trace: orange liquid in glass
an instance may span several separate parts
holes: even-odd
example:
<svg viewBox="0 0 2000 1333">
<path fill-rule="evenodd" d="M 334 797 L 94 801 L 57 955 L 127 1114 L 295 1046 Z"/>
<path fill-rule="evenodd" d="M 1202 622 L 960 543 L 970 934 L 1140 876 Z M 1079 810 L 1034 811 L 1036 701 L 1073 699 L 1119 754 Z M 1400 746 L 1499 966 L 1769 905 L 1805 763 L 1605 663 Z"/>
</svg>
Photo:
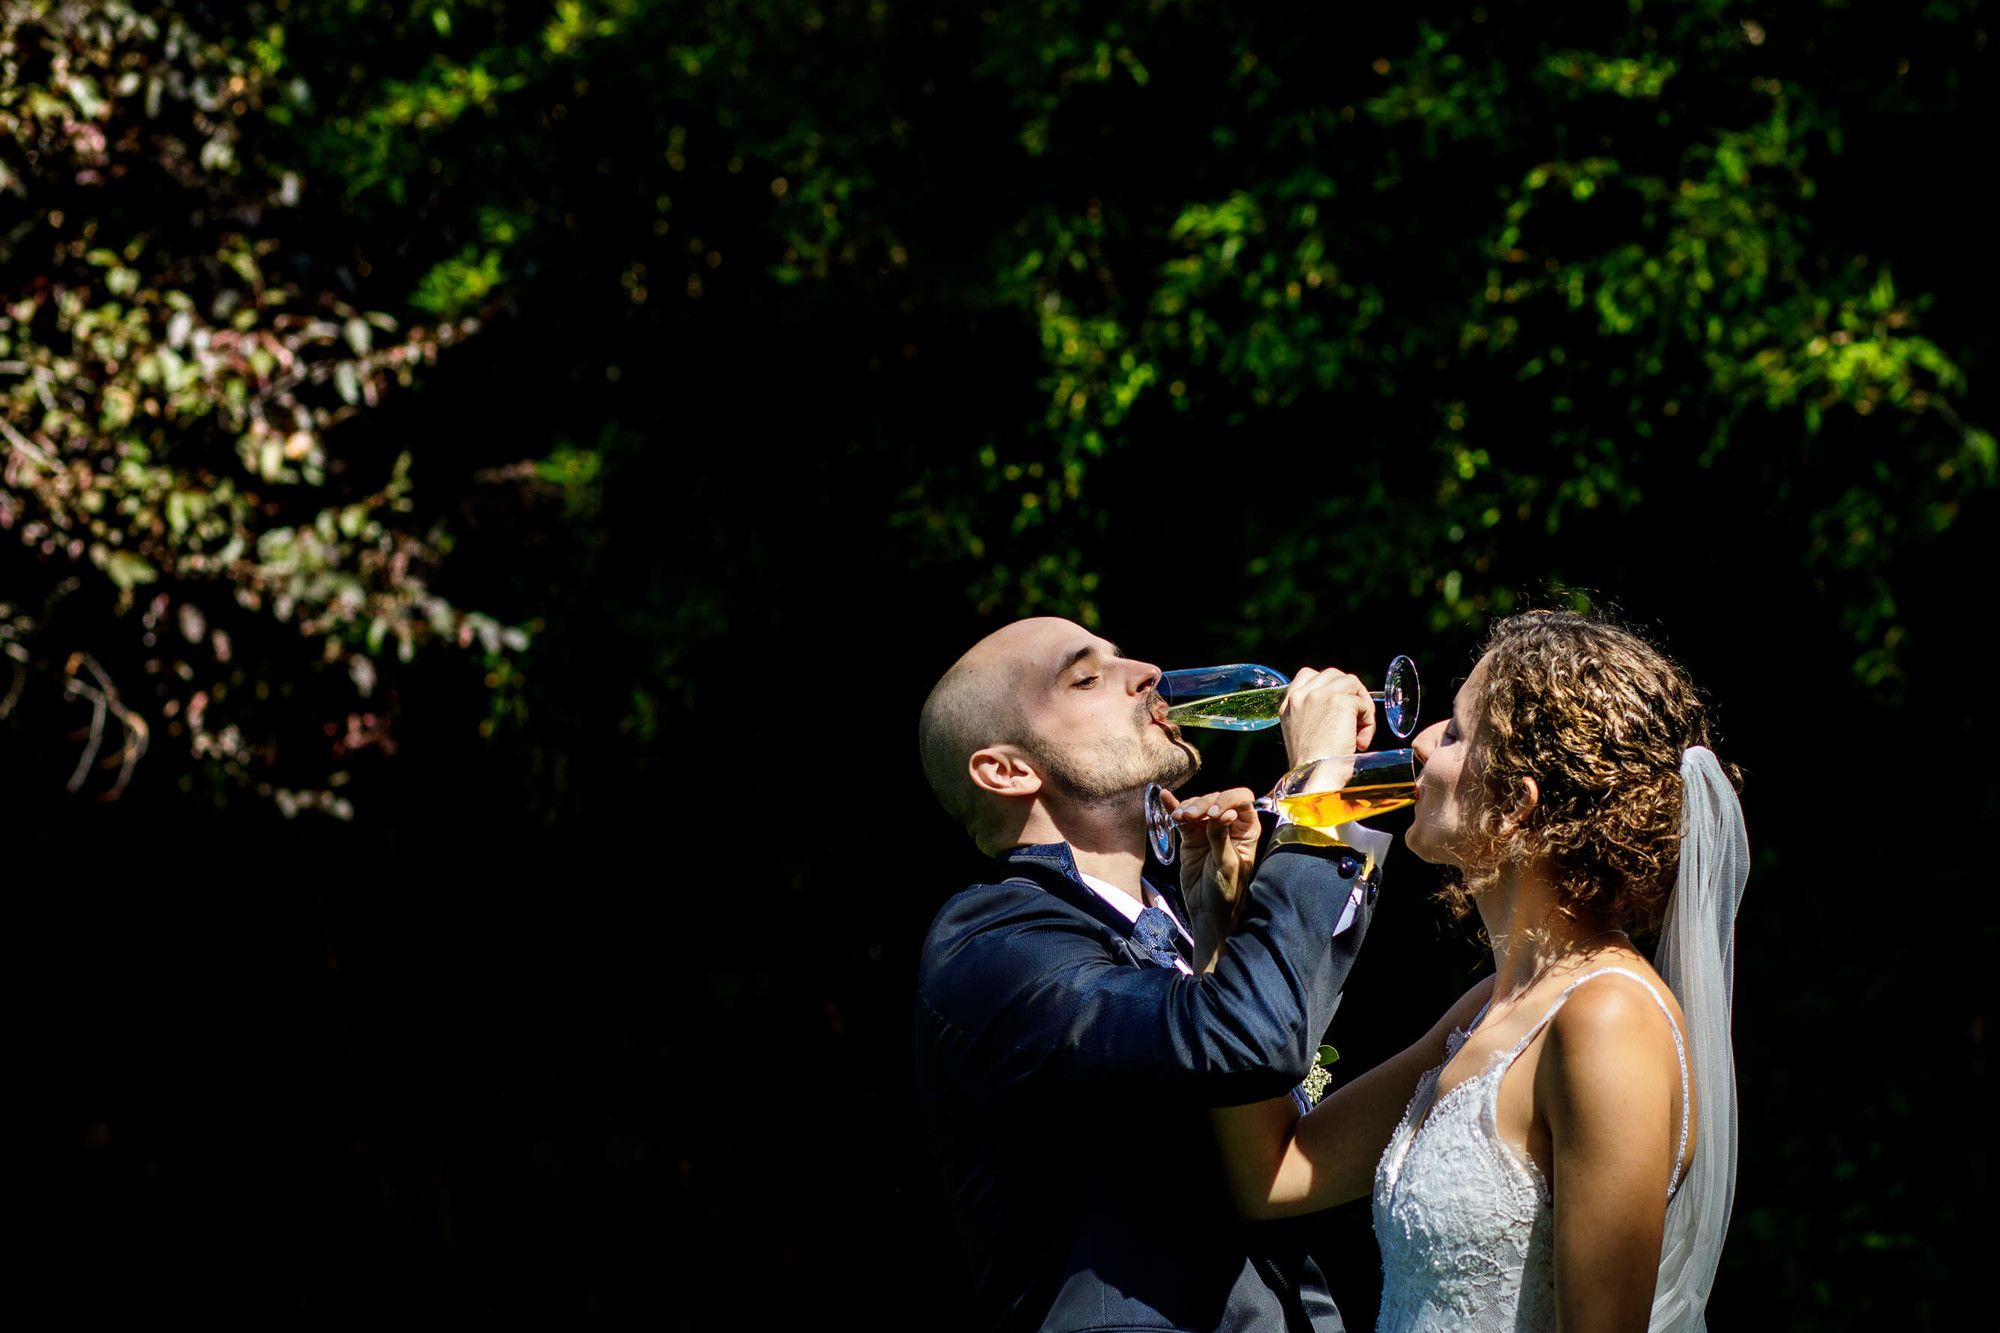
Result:
<svg viewBox="0 0 2000 1333">
<path fill-rule="evenodd" d="M 1402 808 L 1414 803 L 1416 786 L 1412 781 L 1371 786 L 1362 786 L 1281 798 L 1276 803 L 1285 816 L 1295 824 L 1316 829 L 1328 829 L 1339 824 Z"/>
</svg>

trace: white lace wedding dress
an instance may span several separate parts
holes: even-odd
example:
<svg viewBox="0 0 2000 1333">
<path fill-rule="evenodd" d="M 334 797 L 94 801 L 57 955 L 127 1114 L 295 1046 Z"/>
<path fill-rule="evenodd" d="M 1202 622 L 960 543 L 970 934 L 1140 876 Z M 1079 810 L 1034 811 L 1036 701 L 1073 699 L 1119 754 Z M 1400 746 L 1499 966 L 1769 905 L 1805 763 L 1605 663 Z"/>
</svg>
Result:
<svg viewBox="0 0 2000 1333">
<path fill-rule="evenodd" d="M 1555 1330 L 1552 1192 L 1534 1163 L 1501 1141 L 1496 1123 L 1502 1076 L 1580 986 L 1606 974 L 1622 975 L 1645 987 L 1673 1027 L 1671 1012 L 1655 988 L 1627 968 L 1602 968 L 1572 981 L 1530 1031 L 1509 1051 L 1495 1051 L 1487 1067 L 1436 1097 L 1442 1065 L 1426 1074 L 1377 1167 L 1374 1197 L 1374 1226 L 1383 1257 L 1384 1287 L 1377 1333 L 1538 1332 Z M 1681 1057 L 1680 1148 L 1667 1194 L 1670 1200 L 1681 1182 L 1687 1137 L 1688 1068 L 1681 1032 L 1674 1026 L 1674 1042 Z M 1466 1041 L 1466 1032 L 1451 1033 L 1446 1064 Z"/>
</svg>

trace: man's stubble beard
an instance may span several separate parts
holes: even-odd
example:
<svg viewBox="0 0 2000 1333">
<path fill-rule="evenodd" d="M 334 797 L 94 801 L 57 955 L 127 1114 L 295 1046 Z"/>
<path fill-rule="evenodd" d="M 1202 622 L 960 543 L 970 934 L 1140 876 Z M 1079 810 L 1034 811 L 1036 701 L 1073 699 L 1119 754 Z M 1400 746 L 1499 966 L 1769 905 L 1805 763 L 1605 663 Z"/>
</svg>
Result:
<svg viewBox="0 0 2000 1333">
<path fill-rule="evenodd" d="M 1179 738 L 1178 729 L 1169 732 L 1170 748 L 1156 754 L 1150 751 L 1145 738 L 1152 726 L 1153 704 L 1149 699 L 1136 713 L 1141 729 L 1133 739 L 1135 752 L 1130 757 L 1130 768 L 1124 773 L 1107 772 L 1107 768 L 1126 766 L 1098 761 L 1093 763 L 1074 749 L 1031 737 L 1021 743 L 1041 768 L 1046 779 L 1068 800 L 1092 804 L 1112 803 L 1143 790 L 1150 782 L 1171 789 L 1191 779 L 1200 768 L 1200 752 Z"/>
</svg>

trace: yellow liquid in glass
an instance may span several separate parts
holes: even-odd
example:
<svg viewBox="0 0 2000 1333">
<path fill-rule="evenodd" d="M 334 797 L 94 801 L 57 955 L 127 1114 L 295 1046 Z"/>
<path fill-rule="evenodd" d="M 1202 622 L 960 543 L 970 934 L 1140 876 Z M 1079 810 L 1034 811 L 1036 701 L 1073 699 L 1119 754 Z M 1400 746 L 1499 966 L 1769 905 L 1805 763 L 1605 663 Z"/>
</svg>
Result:
<svg viewBox="0 0 2000 1333">
<path fill-rule="evenodd" d="M 1379 785 L 1352 787 L 1337 791 L 1316 792 L 1298 796 L 1281 798 L 1276 803 L 1285 816 L 1295 824 L 1314 829 L 1328 829 L 1339 824 L 1406 807 L 1415 801 L 1415 785 L 1412 781 Z"/>
<path fill-rule="evenodd" d="M 1236 730 L 1260 729 L 1276 723 L 1288 687 L 1281 686 L 1220 695 L 1170 707 L 1167 711 L 1168 720 L 1177 725 Z"/>
</svg>

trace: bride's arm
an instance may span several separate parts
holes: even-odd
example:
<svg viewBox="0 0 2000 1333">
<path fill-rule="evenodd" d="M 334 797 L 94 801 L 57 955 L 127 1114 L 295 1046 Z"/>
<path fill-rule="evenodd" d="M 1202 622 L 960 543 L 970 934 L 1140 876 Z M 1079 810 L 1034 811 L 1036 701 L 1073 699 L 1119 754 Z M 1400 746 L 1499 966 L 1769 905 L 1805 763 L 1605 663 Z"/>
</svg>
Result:
<svg viewBox="0 0 2000 1333">
<path fill-rule="evenodd" d="M 1556 1298 L 1560 1333 L 1641 1333 L 1648 1327 L 1661 1253 L 1667 1195 L 1680 1129 L 1677 1115 L 1679 1067 L 1671 1035 L 1655 1002 L 1633 985 L 1605 985 L 1580 988 L 1551 1023 L 1535 1076 L 1534 1099 L 1552 1142 Z"/>
<path fill-rule="evenodd" d="M 1370 1193 L 1378 1159 L 1424 1073 L 1444 1062 L 1448 1033 L 1471 1022 L 1492 991 L 1490 976 L 1473 987 L 1420 1041 L 1339 1089 L 1303 1118 L 1290 1095 L 1265 1102 L 1210 1111 L 1225 1173 L 1238 1212 L 1250 1218 L 1284 1217 L 1318 1210 Z"/>
</svg>

